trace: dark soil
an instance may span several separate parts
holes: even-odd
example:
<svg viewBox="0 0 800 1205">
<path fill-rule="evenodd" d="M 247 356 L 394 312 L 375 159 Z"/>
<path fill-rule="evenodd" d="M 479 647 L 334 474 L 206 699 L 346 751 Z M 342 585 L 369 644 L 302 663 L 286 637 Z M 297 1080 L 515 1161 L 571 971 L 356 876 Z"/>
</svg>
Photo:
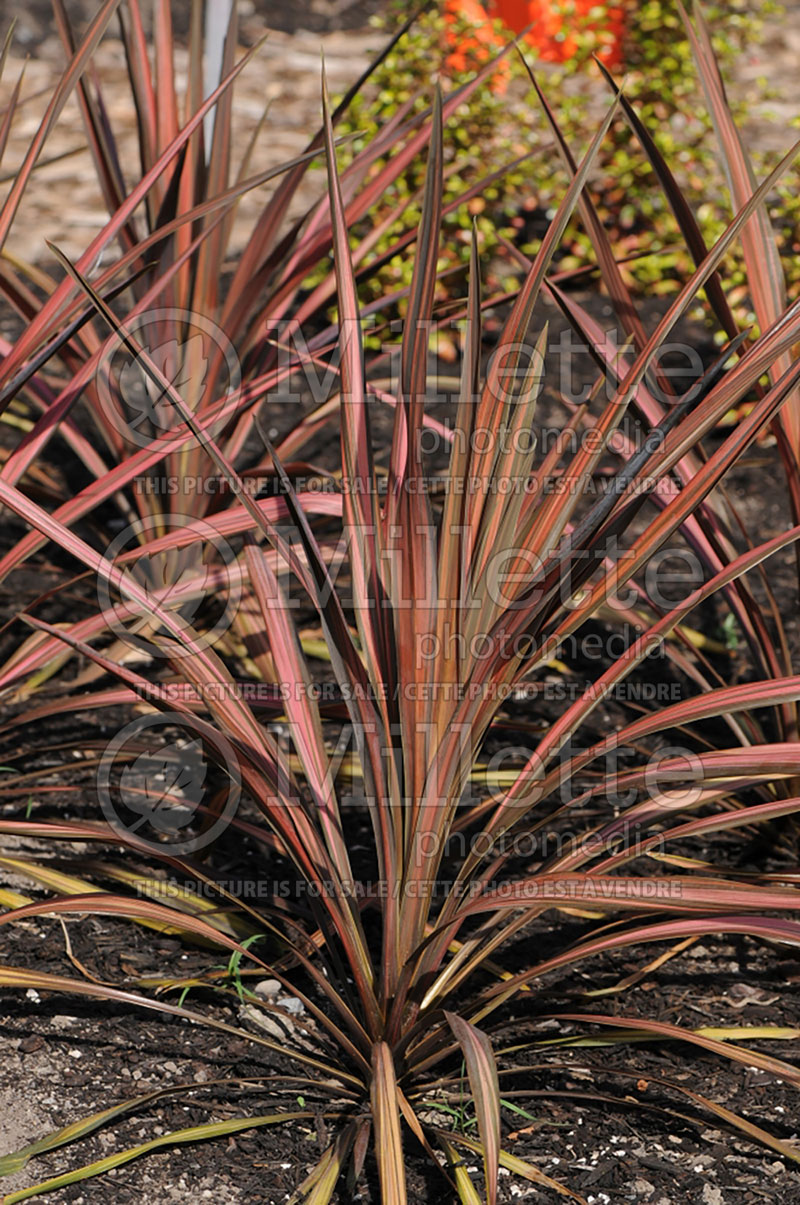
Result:
<svg viewBox="0 0 800 1205">
<path fill-rule="evenodd" d="M 521 1058 L 531 1068 L 503 1079 L 504 1094 L 532 1114 L 534 1122 L 503 1112 L 507 1148 L 585 1196 L 588 1202 L 704 1203 L 794 1201 L 800 1191 L 800 1174 L 768 1151 L 747 1141 L 666 1083 L 707 1096 L 785 1139 L 796 1134 L 795 1090 L 762 1073 L 664 1043 L 656 1049 L 618 1047 Z M 128 1098 L 171 1084 L 196 1083 L 197 1092 L 141 1108 L 76 1147 L 38 1159 L 7 1185 L 18 1187 L 182 1127 L 244 1114 L 297 1108 L 296 1098 L 247 1087 L 202 1086 L 210 1081 L 270 1075 L 281 1061 L 257 1055 L 247 1043 L 118 1007 L 43 993 L 34 1001 L 5 995 L 0 1074 L 4 1145 L 13 1149 L 48 1131 Z M 143 1197 L 151 1201 L 284 1202 L 326 1145 L 322 1121 L 254 1131 L 226 1140 L 159 1152 L 103 1177 L 56 1192 L 53 1201 L 127 1205 Z M 733 1024 L 798 1024 L 798 960 L 762 951 L 747 941 L 696 946 L 616 1001 L 612 996 L 597 1011 L 664 1019 L 692 1026 L 717 1025 L 724 1016 Z M 191 973 L 208 965 L 208 957 L 134 927 L 94 919 L 68 922 L 72 953 L 97 977 L 114 980 L 151 973 Z M 4 943 L 4 959 L 43 970 L 64 971 L 64 941 L 56 921 L 36 921 L 17 928 Z M 550 984 L 533 1012 L 546 1011 L 574 993 L 614 982 L 644 962 L 605 959 L 594 973 Z M 432 1198 L 450 1201 L 446 1186 L 408 1144 L 410 1202 L 419 1205 Z M 511 1188 L 512 1179 L 501 1175 L 501 1200 L 557 1201 L 550 1191 Z M 377 1202 L 374 1172 L 369 1165 L 355 1192 L 337 1196 L 338 1202 Z M 531 933 L 519 942 L 520 964 L 539 952 L 542 934 Z M 234 1010 L 195 1000 L 193 1006 L 236 1022 Z M 531 1034 L 530 1026 L 511 1023 L 507 1035 L 509 1046 Z M 754 1046 L 791 1059 L 796 1047 L 754 1042 Z M 545 1037 L 548 1023 L 533 1025 Z"/>
</svg>

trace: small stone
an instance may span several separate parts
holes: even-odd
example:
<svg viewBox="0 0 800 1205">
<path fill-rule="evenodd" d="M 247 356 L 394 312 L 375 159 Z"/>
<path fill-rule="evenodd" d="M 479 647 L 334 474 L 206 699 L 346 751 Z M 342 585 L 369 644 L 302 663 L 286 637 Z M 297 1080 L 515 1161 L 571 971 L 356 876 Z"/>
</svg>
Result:
<svg viewBox="0 0 800 1205">
<path fill-rule="evenodd" d="M 270 1036 L 280 1041 L 285 1041 L 294 1031 L 294 1026 L 288 1017 L 278 1018 L 265 1012 L 258 1008 L 251 1005 L 244 1005 L 240 1010 L 240 1016 L 255 1025 Z"/>
<path fill-rule="evenodd" d="M 719 1187 L 706 1183 L 703 1188 L 702 1199 L 703 1205 L 724 1205 L 724 1198 L 721 1190 Z"/>
<path fill-rule="evenodd" d="M 305 1012 L 305 1007 L 299 998 L 295 997 L 281 997 L 276 1002 L 280 1007 L 284 1009 L 293 1016 L 302 1016 Z"/>
<path fill-rule="evenodd" d="M 21 1040 L 18 1047 L 19 1051 L 24 1054 L 32 1053 L 44 1047 L 45 1043 L 44 1039 L 38 1035 L 32 1035 Z"/>
<path fill-rule="evenodd" d="M 282 989 L 282 986 L 278 980 L 274 979 L 265 979 L 258 982 L 253 989 L 256 995 L 267 998 L 277 997 Z"/>
</svg>

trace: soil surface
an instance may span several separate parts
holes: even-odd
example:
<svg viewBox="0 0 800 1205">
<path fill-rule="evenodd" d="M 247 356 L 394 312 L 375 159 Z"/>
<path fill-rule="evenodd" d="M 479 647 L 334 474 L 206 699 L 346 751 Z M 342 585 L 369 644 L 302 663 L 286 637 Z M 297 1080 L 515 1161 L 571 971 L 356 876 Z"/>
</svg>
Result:
<svg viewBox="0 0 800 1205">
<path fill-rule="evenodd" d="M 558 1058 L 524 1057 L 531 1069 L 502 1079 L 507 1100 L 519 1100 L 533 1121 L 504 1110 L 505 1146 L 594 1203 L 643 1202 L 653 1205 L 733 1205 L 766 1201 L 791 1203 L 800 1197 L 800 1171 L 725 1126 L 679 1091 L 698 1092 L 786 1139 L 796 1134 L 796 1090 L 759 1072 L 665 1043 L 656 1050 L 641 1047 L 563 1052 Z M 244 1114 L 297 1108 L 296 1096 L 268 1093 L 255 1082 L 240 1089 L 214 1087 L 209 1081 L 265 1076 L 279 1069 L 279 1060 L 258 1057 L 246 1042 L 225 1037 L 220 1041 L 184 1024 L 117 1007 L 43 993 L 34 1000 L 6 993 L 0 1049 L 0 1105 L 4 1147 L 14 1149 L 49 1131 L 134 1096 L 172 1084 L 197 1084 L 191 1095 L 147 1105 L 75 1147 L 34 1160 L 27 1169 L 3 1183 L 11 1190 L 177 1129 Z M 193 1201 L 283 1203 L 324 1148 L 323 1119 L 155 1153 L 107 1175 L 51 1194 L 54 1202 L 130 1205 L 141 1199 L 160 1203 Z M 723 1016 L 732 1024 L 798 1025 L 800 963 L 748 943 L 700 943 L 626 993 L 619 1011 L 694 1026 L 718 1024 Z M 207 956 L 188 953 L 178 941 L 157 940 L 130 926 L 95 920 L 68 923 L 72 954 L 100 978 L 191 971 L 208 965 Z M 32 922 L 4 943 L 4 957 L 17 965 L 28 960 L 41 970 L 64 971 L 64 938 L 56 921 Z M 613 984 L 645 961 L 608 959 L 577 982 L 552 980 L 537 1010 L 553 1009 L 575 991 Z M 410 1202 L 450 1201 L 446 1186 L 409 1145 Z M 501 1200 L 552 1203 L 561 1198 L 501 1174 Z M 334 1198 L 342 1205 L 380 1200 L 370 1164 L 354 1192 Z M 531 932 L 518 943 L 520 965 L 539 951 L 547 934 Z M 206 1002 L 193 1005 L 236 1024 L 236 1010 Z M 754 1046 L 791 1060 L 797 1047 L 753 1042 Z M 512 1022 L 508 1031 L 509 1046 L 531 1031 Z M 614 1015 L 613 996 L 598 1010 Z M 544 1038 L 548 1022 L 535 1025 Z"/>
<path fill-rule="evenodd" d="M 504 1145 L 595 1205 L 638 1201 L 651 1205 L 732 1205 L 800 1200 L 799 1167 L 746 1138 L 697 1100 L 698 1095 L 739 1113 L 784 1141 L 798 1138 L 796 1090 L 779 1079 L 673 1042 L 656 1045 L 616 1046 L 501 1056 L 504 1098 L 525 1108 L 533 1120 L 503 1109 Z M 190 1094 L 149 1102 L 75 1146 L 36 1159 L 2 1185 L 7 1192 L 184 1127 L 246 1114 L 298 1108 L 297 1095 L 257 1081 L 286 1070 L 287 1064 L 247 1042 L 118 1005 L 53 994 L 1 992 L 0 997 L 0 1152 L 12 1151 L 50 1131 L 137 1095 L 172 1085 L 195 1084 Z M 509 1014 L 507 1046 L 555 1032 L 545 1014 L 558 1009 L 645 1017 L 692 1027 L 707 1025 L 800 1026 L 800 958 L 785 948 L 766 948 L 746 939 L 722 940 L 711 932 L 620 995 L 582 996 L 647 967 L 653 951 L 607 956 L 576 974 L 549 976 L 529 1007 Z M 254 171 L 302 149 L 319 118 L 319 49 L 322 44 L 332 90 L 343 88 L 357 75 L 381 40 L 365 23 L 377 4 L 313 3 L 244 5 L 243 41 L 253 41 L 265 22 L 274 30 L 258 64 L 245 72 L 237 96 L 243 131 L 253 128 L 267 94 L 273 101 L 274 126 L 252 162 Z M 52 1193 L 51 1201 L 107 1205 L 199 1201 L 282 1205 L 328 1143 L 328 1126 L 320 1111 L 313 1120 L 277 1129 L 252 1130 L 221 1141 L 163 1149 L 110 1174 Z M 0 954 L 10 964 L 75 976 L 81 968 L 98 979 L 130 984 L 148 976 L 200 973 L 219 956 L 137 926 L 102 918 L 59 921 L 37 918 L 3 931 Z M 44 234 L 72 255 L 83 249 L 103 217 L 84 151 L 41 170 L 17 254 L 35 261 L 47 255 Z M 782 530 L 788 518 L 775 446 L 759 445 L 725 482 L 752 538 Z M 29 93 L 46 87 L 63 57 L 46 4 L 36 0 L 18 9 L 18 42 L 6 71 L 13 80 L 24 50 L 32 54 L 26 76 Z M 779 104 L 794 116 L 800 107 L 798 10 L 788 6 L 794 22 L 773 28 L 765 46 L 744 63 L 737 87 L 744 89 L 767 67 L 785 90 Z M 115 724 L 114 713 L 66 719 L 38 736 L 49 745 L 59 739 L 79 762 Z M 259 849 L 229 833 L 213 851 L 207 868 L 222 876 L 246 879 L 272 873 Z M 522 966 L 578 936 L 577 921 L 554 930 L 543 922 L 525 930 L 504 958 L 506 967 Z M 789 553 L 770 562 L 770 580 L 789 625 L 795 653 L 800 651 L 793 557 Z M 446 1184 L 408 1142 L 410 1205 L 450 1200 Z M 70 778 L 56 776 L 50 807 L 76 817 L 95 817 L 79 770 Z M 36 573 L 19 574 L 3 614 L 37 597 L 60 576 L 43 564 Z M 110 38 L 98 54 L 98 68 L 111 87 L 120 83 L 118 119 L 135 127 L 121 85 L 120 45 Z M 200 990 L 186 1002 L 210 1016 L 247 1028 L 235 1001 Z M 360 1182 L 334 1198 L 342 1205 L 379 1202 L 374 1164 L 368 1161 Z M 565 1199 L 501 1175 L 500 1201 L 556 1202 Z M 7 163 L 17 163 L 42 111 L 35 98 L 10 139 Z M 790 852 L 756 851 L 737 839 L 724 851 L 748 866 L 757 855 L 785 868 Z M 58 127 L 64 150 L 82 144 L 79 112 L 68 104 Z M 750 1041 L 752 1047 L 796 1063 L 800 1042 Z M 53 859 L 53 851 L 33 840 L 4 841 L 4 852 Z M 78 873 L 87 849 L 74 846 L 54 857 L 58 867 Z M 744 651 L 738 649 L 725 664 L 726 672 L 738 681 L 748 672 Z M 258 197 L 244 199 L 240 216 L 242 231 L 260 208 Z M 24 763 L 38 775 L 46 768 L 34 744 Z M 2 883 L 29 892 L 30 882 L 11 873 Z M 1 535 L 3 552 L 19 532 L 12 522 Z M 603 299 L 586 298 L 598 318 L 607 313 Z M 87 3 L 67 5 L 79 18 L 95 10 Z M 556 338 L 560 315 L 549 309 L 547 315 Z M 749 137 L 767 128 L 755 114 Z M 706 335 L 696 328 L 686 335 L 701 345 Z M 604 712 L 595 720 L 601 728 L 616 718 Z M 650 327 L 658 313 L 655 308 L 643 314 Z M 76 586 L 76 607 L 87 602 Z"/>
</svg>

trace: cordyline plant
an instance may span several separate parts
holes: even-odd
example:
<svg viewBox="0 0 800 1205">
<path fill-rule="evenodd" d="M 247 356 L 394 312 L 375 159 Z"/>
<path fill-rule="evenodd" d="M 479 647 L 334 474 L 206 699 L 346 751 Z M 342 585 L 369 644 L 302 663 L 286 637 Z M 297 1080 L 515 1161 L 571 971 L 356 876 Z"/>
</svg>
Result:
<svg viewBox="0 0 800 1205">
<path fill-rule="evenodd" d="M 74 93 L 79 103 L 103 201 L 110 217 L 75 265 L 108 304 L 123 305 L 127 322 L 201 422 L 209 422 L 227 458 L 254 477 L 275 474 L 269 458 L 253 463 L 253 411 L 302 367 L 328 356 L 335 338 L 326 315 L 335 301 L 330 210 L 326 194 L 297 214 L 309 166 L 322 154 L 321 130 L 298 158 L 254 174 L 249 167 L 258 142 L 270 128 L 267 107 L 236 164 L 237 127 L 233 87 L 259 47 L 236 59 L 237 7 L 232 3 L 217 88 L 204 96 L 203 61 L 207 57 L 201 0 L 191 3 L 186 84 L 181 96 L 169 0 L 154 4 L 150 50 L 140 0 L 106 0 L 77 47 L 63 0 L 53 0 L 55 22 L 69 60 L 0 211 L 0 250 L 8 248 L 15 221 L 25 217 L 26 192 L 64 105 Z M 17 486 L 34 467 L 38 485 L 60 501 L 53 515 L 68 526 L 91 520 L 104 505 L 118 510 L 134 553 L 149 540 L 220 510 L 219 491 L 198 486 L 216 473 L 203 445 L 174 434 L 175 411 L 150 385 L 142 364 L 105 326 L 94 323 L 95 309 L 56 259 L 56 273 L 6 254 L 0 273 L 0 291 L 23 325 L 16 342 L 0 341 L 0 412 L 14 406 L 11 422 L 25 435 L 3 458 L 2 478 Z M 398 202 L 389 216 L 370 217 L 376 202 L 430 140 L 430 113 L 410 104 L 355 156 L 342 177 L 347 225 L 359 222 L 358 270 L 364 280 L 406 245 L 414 231 L 403 217 L 409 200 Z M 138 139 L 139 172 L 123 153 L 92 57 L 115 16 L 124 52 Z M 190 605 L 207 588 L 210 556 L 193 548 L 161 560 L 151 592 Z M 326 396 L 277 441 L 283 460 L 298 462 L 307 442 L 336 417 L 336 402 Z M 230 249 L 239 200 L 272 180 L 275 187 L 234 259 Z M 49 448 L 67 446 L 83 486 L 72 494 L 42 458 Z M 9 549 L 0 564 L 3 579 L 42 545 L 34 532 Z M 13 87 L 0 129 L 0 161 L 22 101 L 22 75 Z M 394 44 L 396 37 L 345 94 L 332 117 L 334 124 Z M 246 609 L 234 617 L 229 642 L 240 646 L 248 633 Z M 447 99 L 451 113 L 481 82 L 479 76 Z M 208 548 L 217 533 L 213 523 L 204 529 Z M 306 499 L 312 507 L 328 508 L 326 499 Z M 0 68 L 5 64 L 12 36 L 9 32 Z M 385 245 L 388 227 L 400 232 Z"/>
<path fill-rule="evenodd" d="M 222 949 L 231 963 L 190 982 L 180 974 L 119 985 L 2 964 L 0 986 L 62 992 L 138 1006 L 248 1041 L 278 1068 L 246 1084 L 275 1092 L 274 1109 L 176 1131 L 5 1196 L 6 1205 L 96 1175 L 161 1147 L 322 1116 L 332 1139 L 292 1200 L 327 1203 L 346 1176 L 351 1191 L 371 1148 L 385 1205 L 406 1201 L 406 1160 L 413 1147 L 428 1154 L 461 1202 L 497 1201 L 499 1167 L 574 1199 L 582 1198 L 502 1147 L 502 1083 L 531 1071 L 523 1062 L 498 1061 L 511 1002 L 527 1007 L 533 1049 L 556 1071 L 552 1049 L 582 1038 L 551 1035 L 552 1021 L 609 1030 L 608 1041 L 672 1039 L 800 1085 L 800 1070 L 742 1043 L 746 1029 L 706 1029 L 537 1003 L 536 988 L 548 973 L 653 942 L 662 961 L 694 939 L 741 935 L 773 945 L 800 944 L 796 875 L 746 873 L 707 860 L 708 838 L 742 828 L 746 833 L 800 810 L 799 684 L 767 576 L 769 558 L 797 543 L 800 525 L 752 544 L 722 489 L 726 475 L 769 424 L 793 440 L 800 368 L 791 351 L 800 338 L 800 305 L 766 318 L 758 335 L 730 329 L 718 276 L 733 242 L 763 236 L 763 203 L 799 148 L 746 196 L 719 242 L 706 249 L 670 177 L 624 98 L 617 97 L 579 164 L 559 142 L 573 177 L 504 323 L 496 350 L 483 369 L 478 245 L 473 240 L 460 387 L 451 430 L 433 427 L 425 409 L 442 197 L 442 101 L 433 106 L 426 186 L 401 351 L 388 465 L 373 445 L 358 292 L 331 117 L 323 123 L 339 318 L 341 471 L 322 529 L 264 436 L 283 494 L 267 503 L 252 499 L 216 429 L 216 414 L 194 409 L 85 272 L 89 259 L 68 266 L 69 282 L 132 353 L 176 414 L 169 441 L 198 446 L 234 495 L 254 660 L 261 671 L 260 704 L 289 725 L 291 750 L 246 702 L 246 685 L 204 635 L 73 530 L 71 512 L 49 512 L 3 473 L 0 500 L 45 541 L 55 542 L 108 587 L 132 623 L 145 622 L 162 658 L 144 675 L 102 646 L 110 613 L 57 627 L 28 614 L 42 641 L 6 666 L 2 686 L 21 684 L 65 643 L 118 683 L 108 690 L 62 691 L 11 718 L 7 730 L 70 711 L 142 704 L 191 728 L 217 763 L 223 741 L 247 802 L 229 824 L 293 866 L 298 886 L 292 909 L 237 897 L 195 860 L 101 821 L 3 819 L 0 831 L 19 837 L 104 844 L 170 872 L 177 884 L 111 860 L 69 876 L 36 859 L 4 858 L 2 864 L 54 893 L 36 901 L 7 890 L 0 926 L 50 916 L 121 917 Z M 598 149 L 620 104 L 656 163 L 697 260 L 696 270 L 650 334 L 640 323 L 585 188 Z M 522 764 L 476 781 L 489 737 L 513 697 L 535 687 L 569 638 L 599 617 L 636 624 L 638 635 L 542 732 Z M 527 345 L 536 305 L 545 291 L 564 308 L 598 361 L 598 384 L 542 458 L 531 440 L 545 368 L 546 327 Z M 576 208 L 594 241 L 599 267 L 629 339 L 611 355 L 593 318 L 549 279 L 553 255 Z M 245 1029 L 211 1008 L 185 1006 L 184 992 L 214 985 L 238 1005 L 241 975 L 271 975 L 306 1010 L 287 1039 Z M 718 313 L 730 343 L 688 390 L 676 395 L 658 365 L 660 351 L 701 289 Z M 642 710 L 602 738 L 585 740 L 601 708 L 658 648 L 665 650 L 693 693 L 661 709 Z M 710 599 L 730 610 L 753 657 L 752 681 L 728 686 L 693 645 L 688 625 Z M 695 550 L 705 577 L 678 605 L 658 605 L 647 596 L 646 574 L 656 555 L 678 539 Z M 153 1102 L 198 1088 L 182 1083 L 115 1105 L 0 1160 L 3 1174 Z M 356 744 L 349 775 L 360 779 L 371 842 L 367 867 L 353 865 L 353 810 L 344 806 L 345 767 L 329 739 L 345 720 Z M 525 932 L 556 931 L 564 918 L 586 927 L 547 956 L 504 965 L 502 948 Z M 788 1159 L 799 1159 L 794 1146 L 680 1083 L 667 1087 Z M 297 601 L 315 612 L 332 676 L 320 694 L 302 648 Z M 439 493 L 432 492 L 424 450 L 431 429 L 452 445 Z M 568 845 L 527 864 L 517 850 L 563 826 L 573 833 Z M 148 552 L 189 547 L 205 538 L 196 523 L 143 544 Z M 702 442 L 745 397 L 753 407 L 713 448 Z M 601 498 L 587 502 L 587 488 L 613 452 L 621 462 Z M 466 1088 L 474 1105 L 474 1132 L 446 1124 Z M 651 760 L 652 739 L 677 730 L 689 747 Z M 622 747 L 637 754 L 621 774 L 601 767 Z M 637 442 L 622 426 L 630 412 L 646 421 L 647 437 Z M 757 576 L 771 604 L 771 628 L 750 587 Z M 253 996 L 251 1009 L 280 1020 L 281 1006 Z M 464 1153 L 483 1159 L 479 1180 L 466 1167 Z M 174 450 L 166 442 L 148 451 L 153 463 Z M 195 895 L 180 883 L 202 883 L 215 898 Z M 757 1034 L 781 1039 L 797 1032 L 774 1027 Z"/>
</svg>

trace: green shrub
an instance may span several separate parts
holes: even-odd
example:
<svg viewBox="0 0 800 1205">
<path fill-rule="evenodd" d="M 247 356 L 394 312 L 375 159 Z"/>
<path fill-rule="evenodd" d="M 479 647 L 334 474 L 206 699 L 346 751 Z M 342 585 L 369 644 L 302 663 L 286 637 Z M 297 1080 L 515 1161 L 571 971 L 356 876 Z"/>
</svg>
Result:
<svg viewBox="0 0 800 1205">
<path fill-rule="evenodd" d="M 548 214 L 564 186 L 566 179 L 518 55 L 507 55 L 511 78 L 504 93 L 483 86 L 463 105 L 447 133 L 444 162 L 460 166 L 446 180 L 445 204 L 481 177 L 513 163 L 502 178 L 482 189 L 480 199 L 463 205 L 445 217 L 449 254 L 444 266 L 452 270 L 467 263 L 471 223 L 475 216 L 487 252 L 509 237 L 526 252 L 534 250 Z M 676 176 L 709 244 L 719 237 L 732 213 L 686 35 L 675 0 L 651 0 L 631 7 L 629 33 L 624 50 L 626 91 Z M 654 174 L 624 119 L 620 116 L 599 155 L 592 181 L 593 196 L 620 259 L 631 261 L 623 269 L 630 287 L 647 286 L 649 293 L 673 293 L 690 264 L 662 189 L 654 186 Z M 467 54 L 468 70 L 446 74 L 445 17 L 439 4 L 422 14 L 351 108 L 346 129 L 355 135 L 352 153 L 357 153 L 404 104 L 422 108 L 431 81 L 444 76 L 447 89 L 461 85 L 483 64 Z M 586 66 L 596 43 L 584 33 L 577 36 L 582 51 L 567 64 L 536 63 L 535 48 L 525 47 L 526 59 L 546 84 L 547 95 L 558 96 L 562 127 L 576 156 L 584 149 L 584 133 L 606 97 L 596 69 Z M 741 53 L 763 37 L 764 16 L 781 11 L 772 1 L 757 8 L 746 0 L 729 0 L 705 6 L 723 76 Z M 775 193 L 772 215 L 781 232 L 790 288 L 795 292 L 800 276 L 790 261 L 800 242 L 800 206 L 795 169 Z M 558 263 L 562 271 L 578 270 L 591 264 L 590 241 L 577 221 L 569 230 Z M 398 254 L 368 284 L 374 295 L 409 283 L 411 268 L 407 258 Z M 414 217 L 422 170 L 415 162 L 386 197 L 386 212 L 406 199 Z M 742 320 L 753 320 L 749 311 L 741 312 L 746 298 L 743 270 L 734 251 L 726 281 L 730 299 Z M 494 259 L 488 285 L 502 292 L 518 284 L 507 262 Z M 396 27 L 404 6 L 395 3 L 376 23 L 383 29 Z M 743 101 L 731 104 L 739 125 L 745 112 Z M 470 25 L 453 25 L 457 35 L 469 36 Z M 449 294 L 447 275 L 439 284 L 441 298 Z M 767 84 L 759 83 L 758 99 L 768 99 Z M 756 168 L 765 170 L 765 156 L 755 156 Z M 525 150 L 525 162 L 514 163 Z M 525 147 L 519 133 L 526 130 Z"/>
</svg>

